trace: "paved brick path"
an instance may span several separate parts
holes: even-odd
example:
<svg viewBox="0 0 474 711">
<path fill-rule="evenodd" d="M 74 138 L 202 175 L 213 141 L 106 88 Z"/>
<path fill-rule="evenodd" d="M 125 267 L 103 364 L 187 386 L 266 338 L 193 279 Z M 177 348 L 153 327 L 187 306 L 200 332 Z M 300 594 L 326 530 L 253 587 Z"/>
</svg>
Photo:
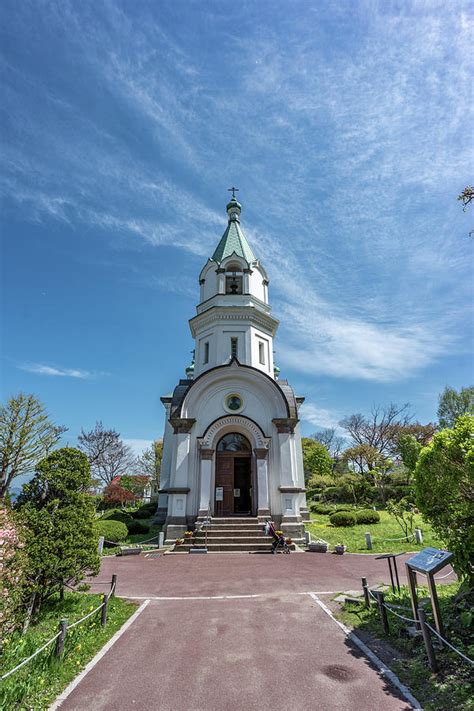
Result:
<svg viewBox="0 0 474 711">
<path fill-rule="evenodd" d="M 79 711 L 127 711 L 131 709 L 167 711 L 304 711 L 308 709 L 370 711 L 407 711 L 413 708 L 348 639 L 344 633 L 307 592 L 339 591 L 359 588 L 361 575 L 368 577 L 371 584 L 388 581 L 387 564 L 372 557 L 293 554 L 289 556 L 237 555 L 104 558 L 98 581 L 106 581 L 114 571 L 118 576 L 118 594 L 151 600 L 131 626 L 63 702 L 61 709 Z M 94 585 L 93 589 L 104 590 L 104 586 Z"/>
</svg>

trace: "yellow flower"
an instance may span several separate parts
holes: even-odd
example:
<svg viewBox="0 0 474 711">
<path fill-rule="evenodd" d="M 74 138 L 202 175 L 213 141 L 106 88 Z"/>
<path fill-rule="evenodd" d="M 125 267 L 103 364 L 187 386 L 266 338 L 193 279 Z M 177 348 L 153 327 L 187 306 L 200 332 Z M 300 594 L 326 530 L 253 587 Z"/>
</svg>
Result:
<svg viewBox="0 0 474 711">
<path fill-rule="evenodd" d="M 79 651 L 80 651 L 82 645 L 80 643 L 76 646 L 76 650 Z"/>
<path fill-rule="evenodd" d="M 81 663 L 78 659 L 76 662 L 77 667 L 78 665 L 79 667 Z"/>
</svg>

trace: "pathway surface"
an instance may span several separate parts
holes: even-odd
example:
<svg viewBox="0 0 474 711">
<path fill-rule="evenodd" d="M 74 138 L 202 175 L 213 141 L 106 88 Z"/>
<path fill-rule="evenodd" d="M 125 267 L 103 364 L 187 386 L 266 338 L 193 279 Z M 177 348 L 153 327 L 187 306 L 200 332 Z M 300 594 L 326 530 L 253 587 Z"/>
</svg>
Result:
<svg viewBox="0 0 474 711">
<path fill-rule="evenodd" d="M 118 575 L 117 595 L 145 601 L 143 611 L 64 700 L 59 708 L 69 711 L 127 711 L 131 709 L 165 711 L 307 711 L 314 708 L 323 711 L 408 711 L 413 708 L 353 644 L 344 632 L 308 592 L 315 592 L 326 602 L 337 592 L 360 588 L 360 576 L 366 576 L 372 586 L 389 581 L 387 561 L 377 561 L 374 556 L 349 555 L 341 556 L 303 553 L 277 556 L 236 554 L 232 555 L 104 557 L 101 572 L 92 583 L 92 591 L 103 591 L 113 572 Z M 401 581 L 405 581 L 404 556 L 398 559 Z"/>
<path fill-rule="evenodd" d="M 343 632 L 310 596 L 291 593 L 243 599 L 171 600 L 151 601 L 134 623 L 71 693 L 60 707 L 66 711 L 123 711 L 153 709 L 159 711 L 272 711 L 283 709 L 294 711 L 310 710 L 407 711 L 412 708 L 381 676 L 346 638 Z"/>
</svg>

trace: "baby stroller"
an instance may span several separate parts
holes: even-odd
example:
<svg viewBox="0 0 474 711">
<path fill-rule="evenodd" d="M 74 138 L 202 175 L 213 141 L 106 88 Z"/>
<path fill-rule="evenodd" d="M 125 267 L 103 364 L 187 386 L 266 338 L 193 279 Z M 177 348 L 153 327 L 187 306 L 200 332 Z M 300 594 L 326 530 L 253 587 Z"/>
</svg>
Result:
<svg viewBox="0 0 474 711">
<path fill-rule="evenodd" d="M 290 548 L 287 543 L 284 536 L 281 532 L 277 532 L 274 525 L 273 521 L 267 521 L 265 525 L 265 533 L 272 536 L 272 554 L 276 554 L 279 550 L 284 553 L 290 553 Z"/>
</svg>

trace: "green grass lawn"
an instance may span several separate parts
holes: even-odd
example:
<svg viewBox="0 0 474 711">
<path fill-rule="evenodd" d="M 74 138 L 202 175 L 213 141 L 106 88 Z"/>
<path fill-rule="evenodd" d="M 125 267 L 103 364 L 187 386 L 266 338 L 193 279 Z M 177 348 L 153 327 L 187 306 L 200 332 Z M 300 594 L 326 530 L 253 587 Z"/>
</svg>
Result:
<svg viewBox="0 0 474 711">
<path fill-rule="evenodd" d="M 100 623 L 100 611 L 69 632 L 66 637 L 63 660 L 58 660 L 53 656 L 54 643 L 30 662 L 2 683 L 0 689 L 0 709 L 6 709 L 43 711 L 81 670 L 133 613 L 136 609 L 136 604 L 117 598 L 111 598 L 109 602 L 107 626 L 102 627 Z M 44 604 L 38 620 L 32 625 L 24 636 L 17 632 L 4 640 L 0 674 L 8 672 L 57 633 L 59 620 L 66 617 L 70 624 L 79 619 L 99 605 L 103 596 L 82 593 L 68 592 L 61 603 L 58 596 L 52 598 Z M 104 585 L 104 592 L 109 589 Z"/>
<path fill-rule="evenodd" d="M 457 655 L 446 648 L 436 651 L 439 670 L 437 674 L 433 674 L 428 665 L 424 644 L 420 638 L 412 638 L 407 635 L 405 623 L 389 613 L 390 636 L 385 638 L 376 605 L 368 610 L 361 606 L 347 606 L 335 615 L 353 629 L 362 633 L 364 639 L 371 646 L 375 640 L 386 640 L 392 648 L 385 651 L 389 666 L 410 689 L 426 711 L 474 711 L 474 686 L 471 666 Z M 474 638 L 472 621 L 468 615 L 463 624 L 462 611 L 454 606 L 454 596 L 458 593 L 459 583 L 437 586 L 437 588 L 445 629 L 445 638 L 469 657 L 474 659 Z M 400 596 L 388 592 L 385 597 L 385 601 L 408 608 L 397 611 L 411 618 L 410 601 L 408 588 L 402 587 Z M 419 588 L 420 599 L 424 599 L 429 623 L 433 625 L 427 588 Z M 469 607 L 469 599 L 462 604 Z M 382 654 L 377 644 L 377 653 Z"/>
<path fill-rule="evenodd" d="M 416 515 L 414 527 L 420 528 L 423 535 L 423 545 L 417 545 L 414 539 L 397 541 L 388 541 L 383 539 L 394 539 L 403 537 L 403 531 L 394 519 L 385 511 L 379 511 L 381 521 L 376 524 L 361 524 L 350 527 L 333 527 L 329 521 L 329 515 L 311 513 L 311 521 L 305 524 L 306 529 L 311 533 L 312 539 L 320 538 L 328 542 L 332 548 L 336 544 L 343 542 L 347 547 L 347 552 L 362 553 L 375 553 L 415 551 L 427 546 L 442 547 L 442 543 L 433 533 L 429 525 L 423 521 L 421 515 Z M 370 532 L 372 536 L 373 550 L 368 552 L 365 541 L 365 532 Z"/>
</svg>

